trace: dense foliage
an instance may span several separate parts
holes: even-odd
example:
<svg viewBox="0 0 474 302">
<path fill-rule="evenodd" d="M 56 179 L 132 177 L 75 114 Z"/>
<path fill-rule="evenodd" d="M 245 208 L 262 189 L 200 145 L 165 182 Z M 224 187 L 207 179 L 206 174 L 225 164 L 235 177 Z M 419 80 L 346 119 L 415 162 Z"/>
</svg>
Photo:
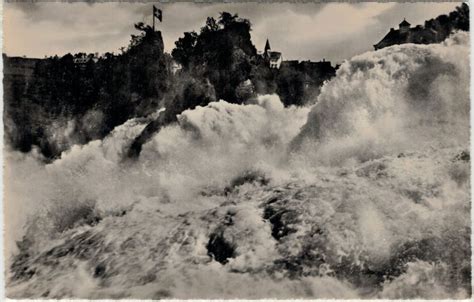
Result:
<svg viewBox="0 0 474 302">
<path fill-rule="evenodd" d="M 441 40 L 444 40 L 451 33 L 456 30 L 469 31 L 469 6 L 465 3 L 463 3 L 447 15 L 441 15 L 436 18 L 425 21 L 425 28 L 429 28 L 435 30 L 440 36 Z"/>
<path fill-rule="evenodd" d="M 163 44 L 160 32 L 155 32 L 148 26 L 139 23 L 135 26 L 142 34 L 132 37 L 129 47 L 119 55 L 108 53 L 95 59 L 93 54 L 88 55 L 80 53 L 74 55 L 68 54 L 60 58 L 56 56 L 39 60 L 27 86 L 22 90 L 7 91 L 5 111 L 7 133 L 7 137 L 13 148 L 26 152 L 34 146 L 38 146 L 42 154 L 49 158 L 55 157 L 73 144 L 82 144 L 94 139 L 102 138 L 116 126 L 135 116 L 146 116 L 157 109 L 171 86 L 172 79 L 170 71 L 171 57 L 163 52 Z M 83 63 L 77 64 L 74 59 L 86 58 Z M 10 87 L 14 88 L 19 83 L 13 83 Z"/>
</svg>

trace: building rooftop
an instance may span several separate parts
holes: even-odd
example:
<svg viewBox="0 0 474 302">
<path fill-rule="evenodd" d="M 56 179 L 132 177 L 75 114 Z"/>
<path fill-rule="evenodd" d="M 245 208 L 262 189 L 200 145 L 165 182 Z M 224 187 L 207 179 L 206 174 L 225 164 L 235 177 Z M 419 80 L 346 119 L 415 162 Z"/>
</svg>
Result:
<svg viewBox="0 0 474 302">
<path fill-rule="evenodd" d="M 270 61 L 276 61 L 280 59 L 282 54 L 280 53 L 282 52 L 269 51 L 268 54 Z"/>
<path fill-rule="evenodd" d="M 409 27 L 411 24 L 404 19 L 399 25 L 401 27 Z"/>
<path fill-rule="evenodd" d="M 396 30 L 392 29 L 384 36 L 382 40 L 374 45 L 375 50 L 380 49 L 388 46 L 409 43 L 414 43 L 423 44 L 432 43 L 437 41 L 437 32 L 431 28 L 426 28 L 422 26 L 418 26 L 405 30 Z"/>
</svg>

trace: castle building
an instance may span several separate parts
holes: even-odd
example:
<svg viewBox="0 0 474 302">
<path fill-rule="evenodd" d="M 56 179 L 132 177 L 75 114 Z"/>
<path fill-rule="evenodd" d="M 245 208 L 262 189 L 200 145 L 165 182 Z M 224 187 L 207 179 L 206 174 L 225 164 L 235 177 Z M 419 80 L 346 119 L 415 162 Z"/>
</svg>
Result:
<svg viewBox="0 0 474 302">
<path fill-rule="evenodd" d="M 411 24 L 408 22 L 407 22 L 405 18 L 404 19 L 399 25 L 399 31 L 402 33 L 408 32 L 410 28 Z"/>
<path fill-rule="evenodd" d="M 373 45 L 375 50 L 381 49 L 389 46 L 403 44 L 407 43 L 426 44 L 438 42 L 438 35 L 436 31 L 431 28 L 424 27 L 420 25 L 412 28 L 410 23 L 404 19 L 399 25 L 399 29 L 395 30 L 393 27 L 390 30 L 381 41 L 374 45 Z"/>
</svg>

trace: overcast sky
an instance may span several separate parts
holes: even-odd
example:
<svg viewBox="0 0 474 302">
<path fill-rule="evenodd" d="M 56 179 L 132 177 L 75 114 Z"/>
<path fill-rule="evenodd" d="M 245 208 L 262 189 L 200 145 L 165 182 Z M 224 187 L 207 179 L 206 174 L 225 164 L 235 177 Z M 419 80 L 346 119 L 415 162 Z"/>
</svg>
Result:
<svg viewBox="0 0 474 302">
<path fill-rule="evenodd" d="M 404 17 L 413 25 L 422 24 L 424 20 L 452 11 L 459 3 L 454 1 L 443 3 L 332 3 L 328 4 L 304 3 L 282 3 L 278 4 L 260 3 L 205 4 L 179 3 L 155 4 L 163 10 L 163 22 L 157 25 L 157 29 L 162 30 L 165 46 L 165 50 L 169 52 L 173 49 L 175 41 L 186 31 L 199 31 L 208 16 L 218 17 L 220 11 L 228 11 L 250 20 L 252 24 L 252 41 L 260 51 L 268 37 L 273 50 L 282 51 L 284 59 L 315 60 L 325 59 L 337 62 L 368 50 L 382 38 L 391 27 L 397 27 Z M 29 57 L 42 57 L 49 55 L 82 52 L 119 52 L 119 48 L 128 45 L 131 34 L 136 33 L 132 24 L 142 21 L 151 24 L 152 3 L 53 3 L 4 3 L 4 51 L 9 55 L 25 55 Z"/>
</svg>

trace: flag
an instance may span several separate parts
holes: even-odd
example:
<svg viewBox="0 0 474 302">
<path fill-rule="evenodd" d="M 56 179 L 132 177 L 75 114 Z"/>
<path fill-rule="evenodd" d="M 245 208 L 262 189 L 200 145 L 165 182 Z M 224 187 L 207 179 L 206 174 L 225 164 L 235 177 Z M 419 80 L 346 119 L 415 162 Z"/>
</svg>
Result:
<svg viewBox="0 0 474 302">
<path fill-rule="evenodd" d="M 162 22 L 162 10 L 157 8 L 153 5 L 153 16 L 157 18 L 158 18 L 159 21 Z"/>
</svg>

